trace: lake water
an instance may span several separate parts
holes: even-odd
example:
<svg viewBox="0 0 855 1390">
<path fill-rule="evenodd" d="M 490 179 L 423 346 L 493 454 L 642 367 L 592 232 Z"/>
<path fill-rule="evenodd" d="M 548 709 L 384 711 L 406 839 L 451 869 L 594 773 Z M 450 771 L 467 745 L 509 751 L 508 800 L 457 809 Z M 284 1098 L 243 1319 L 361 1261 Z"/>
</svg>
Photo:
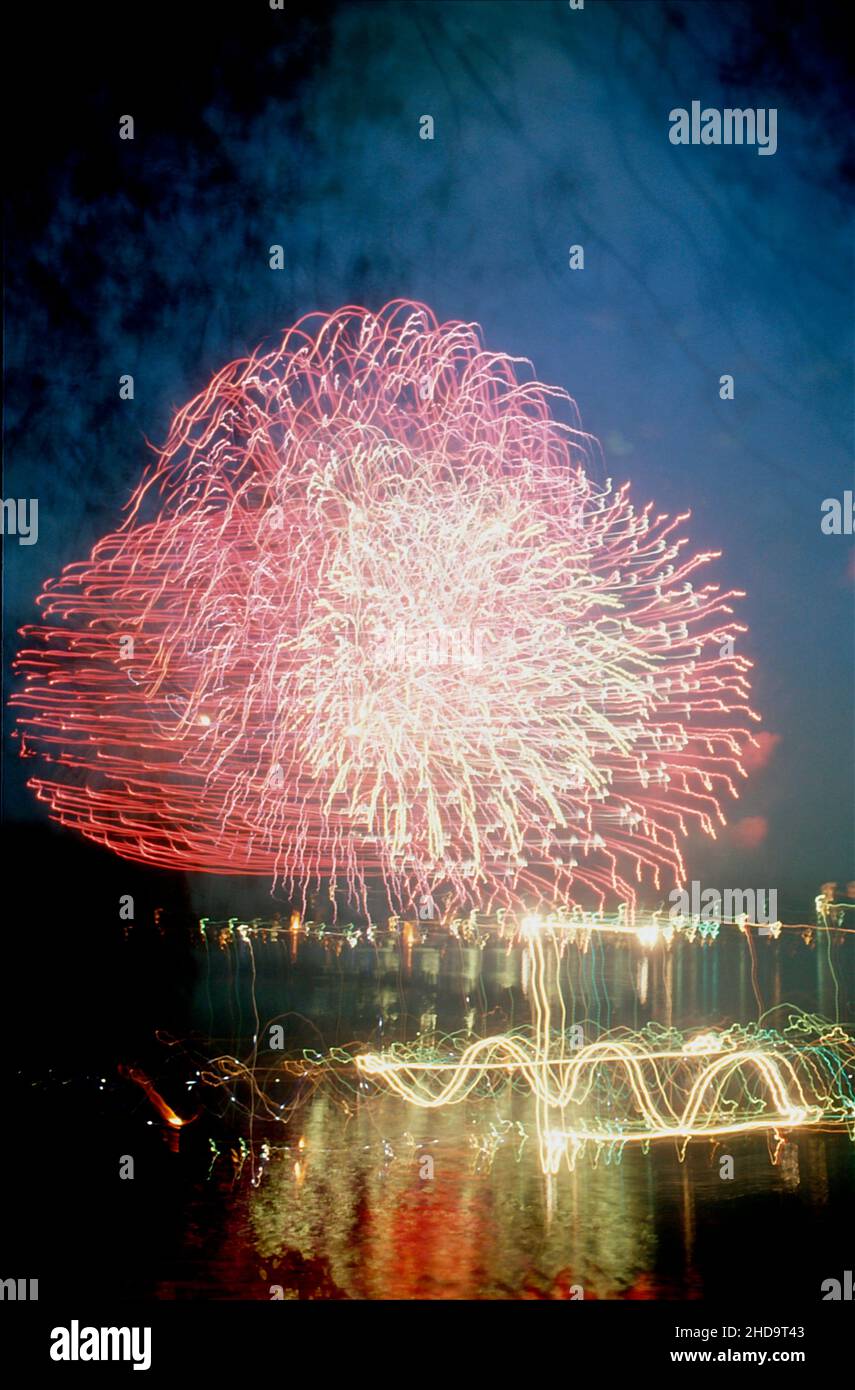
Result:
<svg viewBox="0 0 855 1390">
<path fill-rule="evenodd" d="M 280 936 L 148 927 L 75 940 L 31 960 L 27 986 L 39 1002 L 19 1086 L 29 1120 L 22 1140 L 29 1180 L 17 1219 L 30 1240 L 38 1239 L 51 1280 L 81 1280 L 94 1292 L 163 1298 L 554 1299 L 755 1298 L 779 1283 L 815 1301 L 820 1282 L 845 1268 L 854 1213 L 855 1147 L 846 1134 L 802 1130 L 778 1148 L 764 1133 L 690 1144 L 683 1160 L 672 1140 L 580 1157 L 574 1170 L 544 1177 L 538 1157 L 533 1095 L 524 1083 L 436 1110 L 420 1109 L 373 1085 L 361 1087 L 350 1057 L 423 1036 L 483 1036 L 523 1027 L 531 1020 L 532 988 L 522 947 L 466 947 L 457 942 L 398 948 Z M 724 931 L 715 944 L 677 942 L 668 950 L 594 941 L 587 952 L 569 948 L 556 981 L 575 1016 L 603 1030 L 657 1023 L 687 1031 L 749 1021 L 781 1001 L 833 1018 L 855 1017 L 853 937 L 807 943 L 796 933 L 748 945 L 737 931 Z M 300 1079 L 281 1065 L 306 1050 L 330 1059 L 320 1079 Z M 190 1123 L 178 1132 L 166 1123 L 156 1098 Z M 733 1157 L 733 1179 L 719 1176 L 722 1152 Z M 282 1026 L 282 1049 L 269 1048 L 273 1021 Z M 66 1043 L 59 1051 L 44 1034 L 57 1025 Z M 133 1159 L 133 1182 L 118 1176 L 126 1158 Z"/>
</svg>

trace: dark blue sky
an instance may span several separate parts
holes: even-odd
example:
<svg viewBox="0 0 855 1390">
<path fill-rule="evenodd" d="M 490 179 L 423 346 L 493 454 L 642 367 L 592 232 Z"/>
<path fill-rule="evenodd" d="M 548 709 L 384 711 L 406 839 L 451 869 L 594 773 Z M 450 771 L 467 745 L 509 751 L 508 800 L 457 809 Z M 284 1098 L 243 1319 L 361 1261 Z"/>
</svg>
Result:
<svg viewBox="0 0 855 1390">
<path fill-rule="evenodd" d="M 273 13 L 264 0 L 218 6 L 147 6 L 121 27 L 108 7 L 52 16 L 49 44 L 36 28 L 23 48 L 31 107 L 16 109 L 19 161 L 9 187 L 6 250 L 6 456 L 3 495 L 40 498 L 40 542 L 28 548 L 6 539 L 4 676 L 40 585 L 114 526 L 153 443 L 165 439 L 172 410 L 202 388 L 214 371 L 312 310 L 407 297 L 427 301 L 441 317 L 480 321 L 487 345 L 530 358 L 540 379 L 567 388 L 604 448 L 607 472 L 668 512 L 691 508 L 696 546 L 724 550 L 716 578 L 749 591 L 744 609 L 769 755 L 731 815 L 749 823 L 717 846 L 694 842 L 688 868 L 708 884 L 777 887 L 790 916 L 805 910 L 819 882 L 853 877 L 854 541 L 820 533 L 820 502 L 851 487 L 852 391 L 851 90 L 837 5 L 587 0 L 579 13 L 560 0 L 298 5 Z M 763 158 L 751 147 L 673 146 L 668 139 L 670 109 L 701 104 L 778 109 L 778 152 Z M 25 767 L 6 759 L 6 816 L 39 817 L 23 787 Z M 117 378 L 135 375 L 135 401 L 118 401 Z M 585 271 L 568 269 L 568 246 L 584 244 Z M 118 140 L 120 115 L 135 116 L 136 140 Z M 735 400 L 719 400 L 719 376 L 735 375 Z M 285 270 L 268 269 L 270 244 L 284 245 Z M 419 140 L 419 116 L 434 116 L 435 140 Z"/>
</svg>

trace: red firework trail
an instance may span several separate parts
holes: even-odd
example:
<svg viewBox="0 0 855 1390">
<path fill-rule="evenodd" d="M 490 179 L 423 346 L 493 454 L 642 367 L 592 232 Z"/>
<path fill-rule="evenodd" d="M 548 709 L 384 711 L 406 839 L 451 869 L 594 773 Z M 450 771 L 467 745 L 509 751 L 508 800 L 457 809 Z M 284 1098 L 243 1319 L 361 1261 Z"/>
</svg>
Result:
<svg viewBox="0 0 855 1390">
<path fill-rule="evenodd" d="M 568 394 L 528 379 L 521 360 L 484 350 L 476 325 L 438 322 L 426 307 L 398 300 L 375 315 L 354 307 L 300 321 L 274 352 L 230 363 L 175 418 L 166 445 L 145 472 L 122 525 L 42 591 L 43 624 L 26 628 L 17 664 L 26 681 L 16 697 L 22 752 L 42 760 L 31 785 L 56 819 L 129 859 L 190 870 L 265 876 L 295 894 L 323 877 L 366 904 L 367 885 L 381 882 L 397 907 L 442 890 L 454 907 L 625 900 L 631 907 L 645 882 L 662 891 L 684 881 L 681 841 L 692 828 L 711 834 L 724 822 L 719 798 L 735 794 L 751 724 L 746 658 L 734 653 L 733 593 L 693 578 L 715 554 L 687 555 L 675 520 L 632 506 L 627 487 L 592 481 L 593 440 L 582 432 Z"/>
</svg>

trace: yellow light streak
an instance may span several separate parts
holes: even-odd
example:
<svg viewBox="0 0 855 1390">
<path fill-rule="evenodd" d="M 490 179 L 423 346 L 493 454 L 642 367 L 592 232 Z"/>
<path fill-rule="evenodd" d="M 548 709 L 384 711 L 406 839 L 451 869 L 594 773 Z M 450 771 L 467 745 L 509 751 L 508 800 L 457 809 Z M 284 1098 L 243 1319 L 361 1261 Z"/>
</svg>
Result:
<svg viewBox="0 0 855 1390">
<path fill-rule="evenodd" d="M 426 1059 L 400 1050 L 356 1056 L 359 1074 L 378 1082 L 409 1103 L 429 1110 L 466 1101 L 484 1081 L 520 1076 L 529 1086 L 536 1100 L 536 1126 L 543 1173 L 557 1173 L 564 1159 L 571 1170 L 586 1145 L 649 1144 L 653 1140 L 674 1139 L 682 1155 L 691 1138 L 713 1139 L 755 1132 L 781 1132 L 824 1124 L 846 1124 L 855 1139 L 855 1099 L 846 1078 L 851 1076 L 855 1045 L 839 1026 L 828 1024 L 816 1039 L 789 1038 L 769 1030 L 706 1030 L 677 1045 L 656 1044 L 648 1034 L 612 1034 L 575 1048 L 568 1042 L 565 1005 L 558 985 L 560 1029 L 553 1029 L 547 977 L 560 981 L 560 972 L 547 967 L 560 964 L 561 932 L 533 915 L 522 922 L 521 933 L 531 973 L 533 1034 L 504 1034 L 472 1041 L 455 1059 Z"/>
</svg>

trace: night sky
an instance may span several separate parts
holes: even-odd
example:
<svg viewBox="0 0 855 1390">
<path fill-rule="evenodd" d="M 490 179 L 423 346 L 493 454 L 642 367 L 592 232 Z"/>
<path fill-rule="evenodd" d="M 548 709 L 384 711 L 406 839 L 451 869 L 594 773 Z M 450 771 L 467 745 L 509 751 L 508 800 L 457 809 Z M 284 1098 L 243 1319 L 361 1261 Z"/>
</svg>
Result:
<svg viewBox="0 0 855 1390">
<path fill-rule="evenodd" d="M 3 497 L 39 498 L 39 543 L 24 547 L 5 537 L 4 703 L 20 624 L 33 620 L 40 585 L 114 527 L 153 445 L 165 440 L 172 412 L 205 386 L 216 369 L 276 337 L 307 311 L 409 298 L 426 301 L 441 318 L 479 321 L 487 346 L 531 359 L 539 379 L 568 389 L 603 446 L 606 474 L 669 513 L 691 509 L 694 548 L 723 550 L 714 578 L 748 592 L 742 609 L 764 731 L 761 759 L 718 845 L 695 839 L 687 853 L 689 873 L 712 885 L 778 888 L 782 916 L 804 920 L 821 882 L 853 878 L 854 540 L 820 532 L 821 502 L 851 489 L 853 149 L 846 146 L 852 75 L 844 68 L 843 6 L 779 0 L 672 3 L 590 0 L 577 13 L 561 0 L 332 4 L 236 0 L 231 5 L 143 5 L 119 25 L 110 6 L 32 8 L 18 46 L 18 93 L 5 97 L 14 153 L 6 209 L 6 449 Z M 777 108 L 778 152 L 762 158 L 754 147 L 672 146 L 667 114 L 696 100 L 712 106 Z M 42 818 L 7 735 L 4 818 L 35 826 Z M 135 400 L 119 400 L 118 377 L 134 374 Z M 568 247 L 584 245 L 585 270 L 568 269 Z M 735 400 L 719 399 L 720 374 L 734 374 Z M 284 246 L 285 270 L 269 269 L 268 247 Z M 134 116 L 135 140 L 119 140 L 119 118 Z M 434 116 L 435 140 L 419 139 L 421 115 Z"/>
</svg>

